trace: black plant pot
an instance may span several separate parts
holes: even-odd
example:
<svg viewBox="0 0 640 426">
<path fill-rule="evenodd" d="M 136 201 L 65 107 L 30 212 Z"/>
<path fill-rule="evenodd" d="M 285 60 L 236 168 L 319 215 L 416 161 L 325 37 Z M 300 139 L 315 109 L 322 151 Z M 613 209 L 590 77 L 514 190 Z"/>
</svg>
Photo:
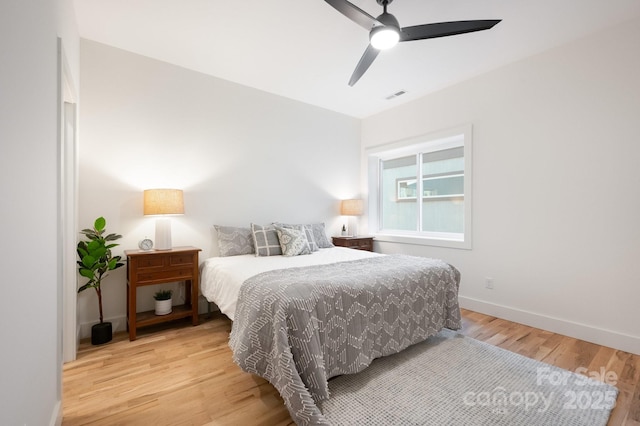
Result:
<svg viewBox="0 0 640 426">
<path fill-rule="evenodd" d="M 106 343 L 112 340 L 112 322 L 104 322 L 93 325 L 91 331 L 91 341 L 92 345 L 98 345 Z"/>
</svg>

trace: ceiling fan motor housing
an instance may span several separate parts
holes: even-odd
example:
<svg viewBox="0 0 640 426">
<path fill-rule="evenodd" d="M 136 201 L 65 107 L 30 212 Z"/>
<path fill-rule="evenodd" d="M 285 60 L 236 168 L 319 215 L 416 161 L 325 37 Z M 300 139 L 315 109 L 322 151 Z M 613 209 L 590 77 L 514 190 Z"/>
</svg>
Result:
<svg viewBox="0 0 640 426">
<path fill-rule="evenodd" d="M 386 12 L 380 15 L 375 19 L 382 25 L 375 25 L 371 30 L 369 36 L 371 45 L 378 49 L 387 49 L 393 47 L 400 40 L 400 28 L 397 19 L 392 15 Z"/>
<path fill-rule="evenodd" d="M 400 29 L 399 23 L 395 16 L 385 11 L 380 15 L 376 18 L 376 20 L 385 26 L 393 27 L 399 31 Z M 375 25 L 374 28 L 376 28 Z"/>
<path fill-rule="evenodd" d="M 356 67 L 349 81 L 349 86 L 353 86 L 358 81 L 371 65 L 380 51 L 393 47 L 398 42 L 416 41 L 486 30 L 493 28 L 500 20 L 482 20 L 439 22 L 412 26 L 401 28 L 396 18 L 391 14 L 387 13 L 387 7 L 393 0 L 376 0 L 383 8 L 383 13 L 376 18 L 366 12 L 347 0 L 324 0 L 329 4 L 352 21 L 369 31 L 370 42 Z"/>
</svg>

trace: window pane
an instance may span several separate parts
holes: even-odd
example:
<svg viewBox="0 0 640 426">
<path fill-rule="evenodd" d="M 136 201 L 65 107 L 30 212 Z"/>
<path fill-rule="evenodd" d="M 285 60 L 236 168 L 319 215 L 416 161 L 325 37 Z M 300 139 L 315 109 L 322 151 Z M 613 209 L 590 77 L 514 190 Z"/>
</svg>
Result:
<svg viewBox="0 0 640 426">
<path fill-rule="evenodd" d="M 425 200 L 423 203 L 422 227 L 424 232 L 437 232 L 460 233 L 464 233 L 464 202 L 462 198 L 451 200 Z"/>
<path fill-rule="evenodd" d="M 384 161 L 382 163 L 382 173 L 380 198 L 382 211 L 381 214 L 381 229 L 396 230 L 402 230 L 413 231 L 417 230 L 417 207 L 416 203 L 417 187 L 417 156 L 410 156 Z"/>
<path fill-rule="evenodd" d="M 464 175 L 454 175 L 452 176 L 446 176 L 431 178 L 427 178 L 423 179 L 423 196 L 426 197 L 451 196 L 455 195 L 460 196 L 464 194 Z"/>
<path fill-rule="evenodd" d="M 464 147 L 457 147 L 423 154 L 423 197 L 422 230 L 426 232 L 437 232 L 464 233 Z"/>
<path fill-rule="evenodd" d="M 423 174 L 440 174 L 445 172 L 458 171 L 464 171 L 464 147 L 457 147 L 455 148 L 451 148 L 425 153 L 423 155 Z"/>
</svg>

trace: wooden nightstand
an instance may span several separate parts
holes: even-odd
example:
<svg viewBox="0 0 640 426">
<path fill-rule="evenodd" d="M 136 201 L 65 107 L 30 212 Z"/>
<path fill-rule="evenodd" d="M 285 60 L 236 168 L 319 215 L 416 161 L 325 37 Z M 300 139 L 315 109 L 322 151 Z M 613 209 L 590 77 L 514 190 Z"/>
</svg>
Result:
<svg viewBox="0 0 640 426">
<path fill-rule="evenodd" d="M 363 236 L 357 236 L 347 237 L 337 236 L 332 238 L 333 244 L 336 246 L 345 247 L 349 248 L 369 251 L 373 251 L 373 237 Z"/>
<path fill-rule="evenodd" d="M 130 341 L 136 340 L 136 328 L 191 317 L 193 325 L 198 325 L 199 268 L 198 259 L 198 253 L 200 249 L 193 247 L 177 247 L 170 250 L 154 251 L 128 250 L 124 252 L 127 258 L 127 325 Z M 172 313 L 165 315 L 155 315 L 154 311 L 137 312 L 137 287 L 179 281 L 184 281 L 185 289 L 185 305 L 173 306 Z"/>
</svg>

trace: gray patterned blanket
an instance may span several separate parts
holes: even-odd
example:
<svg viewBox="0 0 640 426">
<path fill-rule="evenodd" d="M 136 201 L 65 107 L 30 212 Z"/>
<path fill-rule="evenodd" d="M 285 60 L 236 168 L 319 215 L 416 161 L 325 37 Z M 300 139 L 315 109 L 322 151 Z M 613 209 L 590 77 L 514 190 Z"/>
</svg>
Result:
<svg viewBox="0 0 640 426">
<path fill-rule="evenodd" d="M 398 352 L 439 332 L 442 328 L 457 329 L 461 327 L 458 293 L 460 275 L 457 269 L 440 260 L 400 255 L 389 255 L 338 263 L 265 272 L 248 279 L 242 285 L 229 343 L 236 363 L 245 371 L 261 376 L 273 384 L 282 396 L 293 419 L 298 425 L 313 425 L 328 424 L 315 402 L 329 398 L 327 379 L 338 375 L 356 373 L 364 369 L 376 358 Z"/>
</svg>

